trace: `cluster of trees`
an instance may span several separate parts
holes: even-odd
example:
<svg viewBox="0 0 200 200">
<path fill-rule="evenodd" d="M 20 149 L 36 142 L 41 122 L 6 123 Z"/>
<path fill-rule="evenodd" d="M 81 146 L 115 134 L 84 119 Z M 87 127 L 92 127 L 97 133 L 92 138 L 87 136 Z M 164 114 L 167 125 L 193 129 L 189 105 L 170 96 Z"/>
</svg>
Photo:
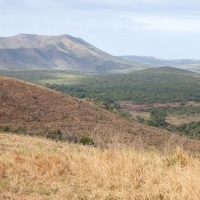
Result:
<svg viewBox="0 0 200 200">
<path fill-rule="evenodd" d="M 153 112 L 155 111 L 161 113 L 166 113 L 168 116 L 168 114 L 181 115 L 193 116 L 197 114 L 200 114 L 200 106 L 186 105 L 183 104 L 183 105 L 176 107 L 169 107 L 171 106 L 163 107 L 154 108 L 144 109 L 140 111 Z"/>
<path fill-rule="evenodd" d="M 181 107 L 172 108 L 174 107 L 158 108 L 152 108 L 144 110 L 150 112 L 150 119 L 146 120 L 142 117 L 141 116 L 137 116 L 136 119 L 139 123 L 147 124 L 151 126 L 157 127 L 164 128 L 170 131 L 179 133 L 184 134 L 192 138 L 199 139 L 200 139 L 200 122 L 191 122 L 187 124 L 188 123 L 183 123 L 179 125 L 177 125 L 169 124 L 166 120 L 167 114 L 171 113 L 179 115 L 184 114 L 191 115 L 195 114 L 200 113 L 200 107 L 196 106 L 179 106 Z"/>
<path fill-rule="evenodd" d="M 192 138 L 199 139 L 200 139 L 200 121 L 198 122 L 191 122 L 187 124 L 185 123 L 180 124 L 182 125 L 176 125 L 178 126 L 172 125 L 168 126 L 168 128 L 166 128 L 170 131 L 173 131 L 182 133 Z"/>
<path fill-rule="evenodd" d="M 147 124 L 151 126 L 157 127 L 161 127 L 165 128 L 169 125 L 166 121 L 167 114 L 164 112 L 156 110 L 152 110 L 150 113 L 150 119 L 146 120 L 142 117 L 138 115 L 136 118 L 136 119 L 139 123 L 143 123 Z"/>
</svg>

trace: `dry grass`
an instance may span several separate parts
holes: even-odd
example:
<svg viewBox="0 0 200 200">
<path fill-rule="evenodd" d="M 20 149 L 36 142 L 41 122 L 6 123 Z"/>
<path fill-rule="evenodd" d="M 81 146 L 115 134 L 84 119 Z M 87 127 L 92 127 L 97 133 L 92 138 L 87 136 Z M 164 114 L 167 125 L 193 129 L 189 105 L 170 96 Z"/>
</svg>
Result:
<svg viewBox="0 0 200 200">
<path fill-rule="evenodd" d="M 130 113 L 133 118 L 137 118 L 137 116 L 143 117 L 145 120 L 149 120 L 150 118 L 150 112 L 134 111 L 130 111 Z"/>
<path fill-rule="evenodd" d="M 189 155 L 181 149 L 169 150 L 162 154 L 154 149 L 147 151 L 138 151 L 131 147 L 122 147 L 105 149 L 101 149 L 73 144 L 51 142 L 45 139 L 33 138 L 26 136 L 21 136 L 1 134 L 0 137 L 0 195 L 1 199 L 27 200 L 51 200 L 82 199 L 86 200 L 101 199 L 109 200 L 120 199 L 122 200 L 127 199 L 149 200 L 160 199 L 195 200 L 200 199 L 200 160 Z"/>
<path fill-rule="evenodd" d="M 185 123 L 187 124 L 191 122 L 198 122 L 200 121 L 200 117 L 199 114 L 197 114 L 193 116 L 183 115 L 171 115 L 167 116 L 166 121 L 171 124 L 178 125 L 182 125 L 180 124 Z"/>
</svg>

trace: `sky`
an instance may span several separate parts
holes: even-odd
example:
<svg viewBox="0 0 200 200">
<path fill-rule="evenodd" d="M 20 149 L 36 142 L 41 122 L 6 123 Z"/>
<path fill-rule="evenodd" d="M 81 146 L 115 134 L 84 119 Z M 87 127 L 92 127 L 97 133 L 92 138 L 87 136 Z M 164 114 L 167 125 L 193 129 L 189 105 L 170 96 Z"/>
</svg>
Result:
<svg viewBox="0 0 200 200">
<path fill-rule="evenodd" d="M 23 33 L 49 35 L 58 35 L 67 34 L 81 38 L 104 51 L 114 55 L 127 55 L 150 56 L 167 59 L 200 59 L 200 0 L 108 0 L 16 0 L 0 0 L 0 37 L 7 37 Z"/>
</svg>

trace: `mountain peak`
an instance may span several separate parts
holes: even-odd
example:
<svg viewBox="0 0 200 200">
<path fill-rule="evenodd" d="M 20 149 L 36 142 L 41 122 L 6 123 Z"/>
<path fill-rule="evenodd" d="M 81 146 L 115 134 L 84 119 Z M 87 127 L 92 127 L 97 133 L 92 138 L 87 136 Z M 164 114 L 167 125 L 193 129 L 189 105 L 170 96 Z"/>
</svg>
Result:
<svg viewBox="0 0 200 200">
<path fill-rule="evenodd" d="M 127 70 L 141 68 L 141 65 L 136 64 L 116 57 L 104 52 L 90 44 L 80 38 L 65 34 L 56 36 L 29 34 L 21 33 L 17 35 L 10 37 L 0 37 L 0 64 L 5 70 L 5 68 L 13 70 L 28 69 L 47 69 L 66 70 L 70 70 L 89 73 L 104 73 L 125 71 Z"/>
</svg>

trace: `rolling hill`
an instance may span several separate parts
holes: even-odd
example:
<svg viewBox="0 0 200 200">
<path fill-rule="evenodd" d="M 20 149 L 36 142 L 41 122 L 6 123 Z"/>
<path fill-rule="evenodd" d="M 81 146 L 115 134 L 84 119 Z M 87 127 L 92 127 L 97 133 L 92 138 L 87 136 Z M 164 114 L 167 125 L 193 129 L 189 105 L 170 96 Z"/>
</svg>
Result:
<svg viewBox="0 0 200 200">
<path fill-rule="evenodd" d="M 200 60 L 190 59 L 178 59 L 174 60 L 160 59 L 155 57 L 147 56 L 121 56 L 118 58 L 126 59 L 126 60 L 142 64 L 153 66 L 168 66 L 177 67 L 183 69 L 190 70 L 196 72 L 200 72 Z"/>
<path fill-rule="evenodd" d="M 24 34 L 20 34 L 15 36 L 9 37 L 0 37 L 0 69 L 9 70 L 51 69 L 56 70 L 66 70 L 77 71 L 87 73 L 98 73 L 121 72 L 132 71 L 140 69 L 145 68 L 145 66 L 137 63 L 135 63 L 116 57 L 104 52 L 79 38 L 76 38 L 69 35 L 51 36 L 38 35 Z"/>
<path fill-rule="evenodd" d="M 96 145 L 105 146 L 109 144 L 124 143 L 128 144 L 132 143 L 137 147 L 145 147 L 154 146 L 162 148 L 166 145 L 171 146 L 176 145 L 180 145 L 187 149 L 198 151 L 200 150 L 200 141 L 191 140 L 166 131 L 155 128 L 151 128 L 147 126 L 139 124 L 135 122 L 131 122 L 117 115 L 90 103 L 80 100 L 50 89 L 15 79 L 3 77 L 0 77 L 0 107 L 0 125 L 2 130 L 11 131 L 18 133 L 24 133 L 33 135 L 46 136 L 51 132 L 55 130 L 60 130 L 63 134 L 62 139 L 75 136 L 79 138 L 87 136 L 92 137 Z"/>
</svg>

